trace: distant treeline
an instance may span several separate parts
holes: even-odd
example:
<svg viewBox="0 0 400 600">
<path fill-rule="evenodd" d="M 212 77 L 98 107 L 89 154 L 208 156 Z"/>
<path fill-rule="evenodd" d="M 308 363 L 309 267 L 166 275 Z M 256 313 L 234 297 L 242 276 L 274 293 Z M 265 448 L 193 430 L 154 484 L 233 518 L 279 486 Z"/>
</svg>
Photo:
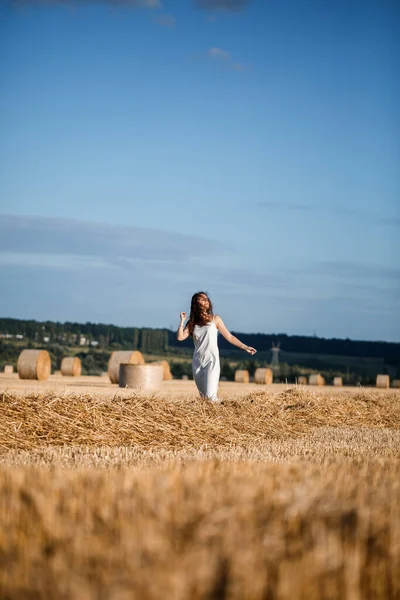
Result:
<svg viewBox="0 0 400 600">
<path fill-rule="evenodd" d="M 124 346 L 146 352 L 164 352 L 168 349 L 169 333 L 167 329 L 160 329 L 125 327 L 103 324 L 67 322 L 63 323 L 49 321 L 41 322 L 33 320 L 23 320 L 3 318 L 0 321 L 0 335 L 12 336 L 14 338 L 24 339 L 35 344 L 56 342 L 67 345 L 91 345 L 94 341 L 100 349 L 116 346 Z"/>
<path fill-rule="evenodd" d="M 345 356 L 350 356 L 364 358 L 383 358 L 384 362 L 395 366 L 400 366 L 400 343 L 367 341 L 355 341 L 348 339 L 328 339 L 315 337 L 299 336 L 291 336 L 284 334 L 245 334 L 237 333 L 236 335 L 245 343 L 256 348 L 261 351 L 265 351 L 271 349 L 272 344 L 280 343 L 280 347 L 286 352 Z M 230 346 L 223 337 L 220 341 L 220 349 L 226 349 Z"/>
<path fill-rule="evenodd" d="M 366 358 L 382 358 L 387 365 L 400 366 L 400 343 L 365 341 L 355 341 L 348 339 L 330 339 L 302 336 L 290 336 L 286 334 L 252 334 L 231 332 L 246 344 L 255 348 L 260 352 L 267 352 L 271 350 L 272 345 L 279 343 L 284 353 L 303 353 L 317 355 L 331 355 Z M 169 331 L 169 347 L 179 347 L 183 346 L 192 347 L 192 341 L 189 339 L 183 342 L 177 342 L 175 332 Z M 221 335 L 218 340 L 220 351 L 236 350 Z"/>
<path fill-rule="evenodd" d="M 0 322 L 0 335 L 16 337 L 37 344 L 42 342 L 59 343 L 69 345 L 89 345 L 93 342 L 101 349 L 119 346 L 137 349 L 147 353 L 165 353 L 169 351 L 175 351 L 179 348 L 192 348 L 193 343 L 190 338 L 184 342 L 177 342 L 176 333 L 167 329 L 160 329 L 125 327 L 119 327 L 109 324 L 82 323 L 67 322 L 63 323 L 50 321 L 42 322 L 31 320 L 25 320 L 2 318 Z M 256 334 L 234 333 L 246 344 L 254 347 L 261 352 L 266 352 L 270 350 L 272 345 L 279 342 L 282 349 L 287 352 L 360 357 L 365 358 L 382 358 L 387 365 L 400 366 L 400 343 L 365 341 L 355 341 L 348 339 L 328 339 L 315 337 L 297 336 L 291 336 L 284 334 Z M 220 335 L 219 344 L 221 351 L 234 350 L 232 346 Z"/>
</svg>

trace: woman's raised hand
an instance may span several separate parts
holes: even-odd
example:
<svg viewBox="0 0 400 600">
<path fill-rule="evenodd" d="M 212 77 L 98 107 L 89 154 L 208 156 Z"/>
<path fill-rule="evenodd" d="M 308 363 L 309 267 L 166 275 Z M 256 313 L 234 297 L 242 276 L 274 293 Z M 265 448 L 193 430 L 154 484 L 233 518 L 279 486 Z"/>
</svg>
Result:
<svg viewBox="0 0 400 600">
<path fill-rule="evenodd" d="M 186 319 L 187 313 L 185 312 L 181 312 L 180 314 L 180 318 L 181 322 L 184 322 Z"/>
<path fill-rule="evenodd" d="M 245 350 L 250 354 L 253 355 L 258 351 L 252 347 L 248 346 L 247 346 Z"/>
</svg>

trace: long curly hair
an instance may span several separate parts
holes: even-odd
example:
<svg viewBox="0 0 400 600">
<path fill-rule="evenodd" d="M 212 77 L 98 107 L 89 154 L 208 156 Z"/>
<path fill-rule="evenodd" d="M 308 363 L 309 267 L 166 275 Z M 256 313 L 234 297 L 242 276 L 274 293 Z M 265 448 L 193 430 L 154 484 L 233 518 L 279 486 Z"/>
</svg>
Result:
<svg viewBox="0 0 400 600">
<path fill-rule="evenodd" d="M 206 325 L 212 321 L 214 316 L 212 303 L 207 293 L 203 292 L 197 292 L 192 296 L 191 303 L 190 314 L 189 319 L 187 325 L 190 335 L 193 335 L 193 332 L 195 325 L 203 326 Z M 200 297 L 206 297 L 209 303 L 209 307 L 206 309 L 201 306 L 199 302 Z"/>
</svg>

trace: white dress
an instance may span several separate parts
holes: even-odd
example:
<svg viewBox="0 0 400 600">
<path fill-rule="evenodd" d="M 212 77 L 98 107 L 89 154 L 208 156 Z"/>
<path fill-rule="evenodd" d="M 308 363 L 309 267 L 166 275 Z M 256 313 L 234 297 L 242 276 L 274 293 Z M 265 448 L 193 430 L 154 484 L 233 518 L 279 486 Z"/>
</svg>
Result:
<svg viewBox="0 0 400 600">
<path fill-rule="evenodd" d="M 217 342 L 218 330 L 214 320 L 212 322 L 204 326 L 195 325 L 193 332 L 194 350 L 192 368 L 193 366 L 193 374 L 196 385 L 201 395 L 210 400 L 214 401 L 218 401 L 218 386 L 220 375 L 220 363 L 218 346 Z"/>
</svg>

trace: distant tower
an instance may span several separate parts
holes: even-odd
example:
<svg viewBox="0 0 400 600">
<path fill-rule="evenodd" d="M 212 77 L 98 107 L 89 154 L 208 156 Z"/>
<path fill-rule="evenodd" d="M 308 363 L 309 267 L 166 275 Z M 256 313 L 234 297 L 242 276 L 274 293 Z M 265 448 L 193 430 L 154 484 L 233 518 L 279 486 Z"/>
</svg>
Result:
<svg viewBox="0 0 400 600">
<path fill-rule="evenodd" d="M 280 374 L 279 354 L 280 350 L 280 344 L 279 341 L 276 345 L 272 345 L 271 351 L 272 353 L 272 358 L 271 362 L 269 366 L 273 372 L 274 376 L 279 376 Z"/>
</svg>

